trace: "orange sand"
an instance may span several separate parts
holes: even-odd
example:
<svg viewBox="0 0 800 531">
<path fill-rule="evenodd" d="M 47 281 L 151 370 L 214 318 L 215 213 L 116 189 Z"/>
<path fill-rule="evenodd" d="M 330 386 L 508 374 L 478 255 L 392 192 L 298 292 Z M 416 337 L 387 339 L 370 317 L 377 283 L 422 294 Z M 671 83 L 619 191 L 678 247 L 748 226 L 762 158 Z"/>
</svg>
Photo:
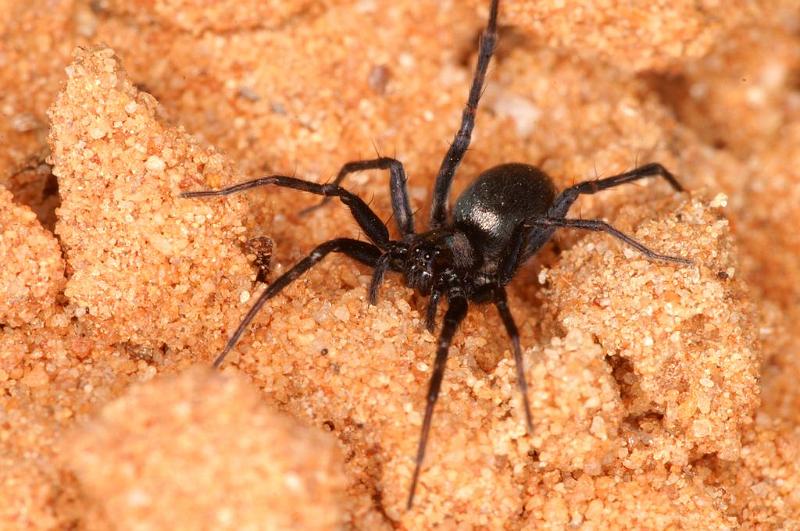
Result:
<svg viewBox="0 0 800 531">
<path fill-rule="evenodd" d="M 540 165 L 560 187 L 657 159 L 672 170 L 690 192 L 678 194 L 656 180 L 581 199 L 572 215 L 604 218 L 661 252 L 691 257 L 691 268 L 650 262 L 604 235 L 564 233 L 511 283 L 510 304 L 522 332 L 535 433 L 525 434 L 510 346 L 494 309 L 474 306 L 453 344 L 414 510 L 404 511 L 435 341 L 420 325 L 425 301 L 390 275 L 374 308 L 365 303 L 370 271 L 339 257 L 328 259 L 267 305 L 217 376 L 195 365 L 207 366 L 264 285 L 256 282 L 252 237 L 271 237 L 270 281 L 325 238 L 359 235 L 346 209 L 335 203 L 303 219 L 295 213 L 317 200 L 291 191 L 263 190 L 224 199 L 183 200 L 180 191 L 216 187 L 273 171 L 326 181 L 348 160 L 373 156 L 375 149 L 404 161 L 419 227 L 424 224 L 432 179 L 460 116 L 487 2 L 321 1 L 204 3 L 183 1 L 26 3 L 0 9 L 0 136 L 0 381 L 0 528 L 23 529 L 141 527 L 244 528 L 250 525 L 306 528 L 428 528 L 436 524 L 495 528 L 791 528 L 800 525 L 799 363 L 800 129 L 797 125 L 800 18 L 790 1 L 634 3 L 624 10 L 615 3 L 503 1 L 500 42 L 470 150 L 460 170 L 455 193 L 483 168 L 512 159 Z M 370 171 L 347 182 L 387 220 L 390 212 L 387 177 Z"/>
<path fill-rule="evenodd" d="M 345 505 L 342 498 L 344 481 L 335 439 L 331 436 L 271 410 L 264 405 L 260 395 L 244 378 L 214 375 L 208 368 L 191 370 L 175 378 L 165 378 L 155 383 L 135 386 L 122 398 L 105 405 L 96 421 L 78 431 L 66 443 L 65 467 L 75 474 L 85 493 L 90 512 L 108 521 L 99 524 L 125 528 L 261 528 L 288 529 L 330 528 L 339 523 Z M 173 508 L 183 506 L 181 518 L 177 521 Z"/>
</svg>

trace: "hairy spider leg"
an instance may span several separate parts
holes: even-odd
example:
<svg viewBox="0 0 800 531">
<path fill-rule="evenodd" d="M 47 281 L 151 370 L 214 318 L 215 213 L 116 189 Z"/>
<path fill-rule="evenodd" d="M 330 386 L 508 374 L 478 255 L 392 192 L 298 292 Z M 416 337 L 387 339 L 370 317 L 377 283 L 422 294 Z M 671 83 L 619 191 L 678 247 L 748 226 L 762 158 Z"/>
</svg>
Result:
<svg viewBox="0 0 800 531">
<path fill-rule="evenodd" d="M 433 334 L 435 327 L 435 320 L 437 309 L 442 293 L 441 288 L 433 287 L 429 298 L 426 310 L 426 329 Z"/>
<path fill-rule="evenodd" d="M 551 237 L 557 228 L 575 228 L 606 232 L 637 249 L 649 258 L 690 265 L 692 262 L 688 259 L 663 255 L 655 252 L 606 223 L 601 221 L 585 220 L 565 220 L 566 215 L 572 205 L 580 195 L 588 195 L 642 179 L 652 177 L 662 177 L 678 192 L 685 190 L 673 175 L 659 163 L 650 163 L 624 173 L 597 180 L 584 181 L 571 186 L 563 191 L 556 197 L 545 218 L 527 221 L 526 225 L 536 225 L 546 230 L 537 233 L 529 230 L 525 250 L 520 254 L 518 266 L 538 251 Z"/>
<path fill-rule="evenodd" d="M 435 180 L 429 226 L 432 230 L 446 224 L 448 212 L 448 200 L 454 174 L 469 146 L 478 105 L 482 92 L 488 66 L 494 51 L 497 38 L 497 21 L 499 0 L 493 0 L 490 9 L 490 14 L 487 26 L 481 36 L 478 59 L 467 102 L 462 113 L 461 125 L 442 161 L 439 171 Z"/>
<path fill-rule="evenodd" d="M 227 343 L 222 352 L 218 355 L 213 364 L 213 368 L 218 368 L 228 354 L 232 350 L 252 321 L 267 301 L 279 293 L 287 286 L 319 262 L 331 252 L 340 252 L 367 265 L 374 266 L 381 254 L 380 249 L 373 244 L 349 238 L 338 238 L 320 244 L 307 256 L 278 278 L 261 294 L 245 316 Z"/>
<path fill-rule="evenodd" d="M 602 220 L 592 220 L 557 218 L 538 218 L 529 221 L 533 225 L 542 227 L 565 228 L 574 228 L 608 233 L 641 253 L 650 259 L 689 265 L 693 264 L 692 260 L 681 257 L 660 254 L 654 251 Z"/>
<path fill-rule="evenodd" d="M 502 287 L 508 284 L 513 278 L 519 266 L 523 262 L 520 258 L 526 244 L 531 227 L 526 222 L 522 222 L 515 228 L 511 238 L 511 243 L 504 252 L 499 264 L 497 278 L 498 285 Z"/>
<path fill-rule="evenodd" d="M 353 216 L 366 235 L 373 241 L 375 245 L 348 238 L 338 238 L 321 244 L 310 254 L 273 282 L 257 300 L 248 312 L 220 354 L 214 362 L 213 366 L 218 367 L 230 351 L 234 347 L 249 324 L 267 300 L 272 297 L 331 252 L 341 252 L 372 267 L 376 267 L 384 252 L 390 245 L 388 230 L 378 217 L 362 199 L 337 185 L 329 184 L 322 185 L 292 177 L 274 175 L 240 183 L 218 190 L 209 190 L 180 193 L 180 197 L 189 198 L 225 196 L 263 186 L 274 185 L 331 197 L 339 197 L 342 202 L 348 206 Z"/>
<path fill-rule="evenodd" d="M 522 397 L 525 414 L 528 433 L 533 434 L 533 426 L 527 389 L 527 383 L 524 371 L 523 359 L 518 329 L 508 306 L 506 292 L 503 287 L 498 286 L 495 290 L 493 301 L 498 311 L 513 345 L 515 364 L 516 366 L 518 387 Z"/>
<path fill-rule="evenodd" d="M 592 194 L 618 186 L 636 181 L 644 178 L 655 177 L 663 177 L 676 191 L 680 192 L 684 190 L 675 177 L 660 163 L 649 163 L 624 173 L 597 180 L 591 180 L 578 183 L 562 191 L 554 201 L 546 217 L 555 218 L 560 218 L 566 215 L 570 207 L 579 196 Z"/>
<path fill-rule="evenodd" d="M 347 175 L 355 172 L 373 169 L 388 169 L 390 173 L 390 189 L 393 214 L 397 225 L 403 238 L 415 234 L 413 215 L 411 210 L 407 188 L 407 180 L 405 171 L 401 162 L 393 158 L 385 157 L 380 157 L 375 159 L 348 162 L 344 164 L 331 184 L 339 186 Z M 300 211 L 300 216 L 305 215 L 329 202 L 330 197 L 324 197 L 320 203 L 307 208 Z"/>
<path fill-rule="evenodd" d="M 196 198 L 201 197 L 224 196 L 263 186 L 273 185 L 307 192 L 328 197 L 339 197 L 342 203 L 348 206 L 357 223 L 372 242 L 381 249 L 386 249 L 389 244 L 389 235 L 388 230 L 374 211 L 358 196 L 335 184 L 320 184 L 288 176 L 273 175 L 240 183 L 218 190 L 212 190 L 185 192 L 179 195 L 184 198 Z"/>
<path fill-rule="evenodd" d="M 382 284 L 386 271 L 390 268 L 392 255 L 391 253 L 383 253 L 376 262 L 373 273 L 368 292 L 368 296 L 369 304 L 373 305 L 377 304 L 378 292 L 381 284 Z"/>
<path fill-rule="evenodd" d="M 497 282 L 493 289 L 491 300 L 495 305 L 504 324 L 507 333 L 512 343 L 517 374 L 517 383 L 522 399 L 528 433 L 533 434 L 533 425 L 527 389 L 527 383 L 524 371 L 524 366 L 519 334 L 517 327 L 507 303 L 507 295 L 504 286 L 510 282 L 520 262 L 520 258 L 530 228 L 526 223 L 522 223 L 514 229 L 511 242 L 501 258 L 498 269 Z"/>
<path fill-rule="evenodd" d="M 455 331 L 466 315 L 468 306 L 466 297 L 462 294 L 450 294 L 448 297 L 449 305 L 444 317 L 439 339 L 433 370 L 429 383 L 429 387 L 426 399 L 426 407 L 424 416 L 410 491 L 407 501 L 407 510 L 411 509 L 422 463 L 423 462 L 431 425 L 433 410 L 439 394 L 450 347 Z"/>
</svg>

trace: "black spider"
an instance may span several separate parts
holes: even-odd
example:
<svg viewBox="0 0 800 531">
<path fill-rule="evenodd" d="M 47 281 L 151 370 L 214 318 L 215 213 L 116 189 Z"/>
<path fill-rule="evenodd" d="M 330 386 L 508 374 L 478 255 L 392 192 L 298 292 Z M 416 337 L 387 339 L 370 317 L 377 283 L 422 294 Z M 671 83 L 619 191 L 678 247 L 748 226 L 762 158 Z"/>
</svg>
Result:
<svg viewBox="0 0 800 531">
<path fill-rule="evenodd" d="M 346 163 L 331 184 L 319 184 L 287 176 L 273 175 L 237 184 L 221 190 L 186 192 L 181 197 L 223 196 L 265 185 L 275 185 L 326 196 L 316 208 L 336 196 L 348 207 L 361 229 L 372 243 L 346 238 L 337 238 L 320 244 L 306 257 L 274 281 L 255 302 L 213 364 L 219 366 L 265 303 L 331 252 L 340 252 L 375 269 L 369 288 L 369 303 L 375 305 L 379 288 L 387 271 L 402 273 L 408 286 L 430 297 L 425 318 L 428 330 L 434 331 L 437 304 L 444 295 L 448 302 L 438 343 L 407 506 L 411 508 L 431 426 L 432 413 L 440 390 L 450 344 L 457 328 L 467 313 L 468 301 L 494 303 L 512 341 L 519 388 L 522 396 L 528 431 L 533 431 L 518 330 L 507 304 L 505 285 L 509 283 L 520 266 L 547 242 L 558 228 L 576 228 L 609 233 L 651 259 L 691 265 L 688 259 L 658 254 L 601 220 L 569 219 L 565 217 L 573 202 L 582 194 L 591 194 L 646 177 L 661 176 L 678 192 L 683 189 L 670 172 L 658 163 L 651 163 L 612 177 L 578 183 L 558 193 L 548 175 L 533 166 L 519 163 L 502 164 L 483 172 L 456 200 L 452 215 L 448 217 L 448 198 L 454 174 L 468 147 L 488 65 L 495 47 L 499 0 L 492 0 L 488 23 L 480 41 L 478 61 L 460 127 L 441 164 L 435 183 L 428 232 L 415 232 L 403 165 L 397 160 L 385 157 Z M 389 169 L 393 215 L 402 237 L 399 241 L 390 239 L 387 227 L 362 199 L 339 185 L 352 172 L 371 169 Z"/>
</svg>

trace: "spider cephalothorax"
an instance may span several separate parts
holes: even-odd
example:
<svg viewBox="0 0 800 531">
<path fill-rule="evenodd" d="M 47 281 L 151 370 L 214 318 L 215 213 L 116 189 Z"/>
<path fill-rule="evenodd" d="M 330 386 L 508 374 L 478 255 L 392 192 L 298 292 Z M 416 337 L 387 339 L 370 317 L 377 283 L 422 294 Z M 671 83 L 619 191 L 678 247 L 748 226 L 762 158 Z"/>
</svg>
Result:
<svg viewBox="0 0 800 531">
<path fill-rule="evenodd" d="M 430 295 L 433 290 L 441 290 L 452 284 L 456 279 L 467 280 L 466 276 L 470 274 L 474 260 L 474 251 L 470 243 L 463 233 L 445 229 L 438 229 L 420 235 L 412 240 L 401 272 L 405 274 L 406 282 L 409 287 L 417 289 L 424 295 Z"/>
<path fill-rule="evenodd" d="M 456 200 L 452 215 L 448 211 L 449 193 L 455 172 L 469 145 L 477 108 L 488 66 L 495 44 L 499 0 L 492 0 L 488 24 L 482 35 L 475 73 L 460 127 L 442 162 L 434 184 L 428 232 L 416 233 L 408 195 L 404 168 L 398 160 L 386 157 L 346 163 L 331 184 L 318 184 L 287 176 L 273 175 L 238 184 L 224 189 L 182 193 L 182 197 L 223 196 L 264 185 L 277 185 L 324 196 L 321 206 L 331 197 L 338 197 L 350 210 L 357 223 L 370 242 L 347 238 L 338 238 L 320 244 L 307 256 L 270 284 L 255 302 L 214 363 L 218 367 L 265 303 L 332 251 L 342 253 L 375 269 L 369 288 L 369 303 L 376 303 L 379 288 L 387 270 L 403 274 L 407 284 L 429 298 L 426 320 L 427 329 L 434 331 L 437 305 L 444 297 L 448 306 L 443 318 L 430 382 L 412 482 L 407 504 L 411 508 L 428 438 L 434 406 L 440 390 L 449 348 L 456 330 L 466 315 L 469 302 L 494 304 L 511 339 L 528 431 L 533 429 L 518 331 L 507 303 L 505 287 L 512 279 L 518 268 L 547 242 L 558 228 L 576 228 L 609 233 L 651 259 L 690 265 L 687 259 L 659 254 L 601 220 L 565 218 L 571 206 L 580 195 L 590 194 L 648 177 L 661 176 L 676 190 L 683 190 L 675 178 L 659 163 L 651 163 L 611 177 L 578 183 L 558 193 L 550 177 L 538 168 L 522 163 L 501 164 L 483 172 Z M 339 185 L 349 173 L 368 169 L 389 169 L 393 216 L 401 236 L 401 240 L 391 240 L 386 226 L 364 201 Z"/>
</svg>

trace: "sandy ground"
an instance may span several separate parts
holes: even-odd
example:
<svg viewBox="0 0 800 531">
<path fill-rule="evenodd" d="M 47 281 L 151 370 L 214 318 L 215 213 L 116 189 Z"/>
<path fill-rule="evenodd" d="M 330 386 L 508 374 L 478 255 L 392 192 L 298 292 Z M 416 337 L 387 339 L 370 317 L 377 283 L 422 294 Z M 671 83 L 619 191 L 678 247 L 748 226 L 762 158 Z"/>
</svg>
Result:
<svg viewBox="0 0 800 531">
<path fill-rule="evenodd" d="M 418 227 L 425 225 L 433 176 L 458 124 L 487 10 L 486 2 L 363 0 L 87 2 L 0 2 L 0 473 L 0 529 L 424 529 L 433 527 L 505 529 L 618 528 L 664 529 L 789 528 L 800 526 L 800 394 L 795 386 L 800 376 L 800 120 L 800 5 L 790 0 L 670 2 L 502 1 L 499 45 L 478 115 L 475 134 L 454 186 L 456 195 L 481 170 L 505 161 L 526 161 L 548 171 L 559 188 L 659 160 L 688 190 L 679 194 L 657 179 L 580 199 L 571 216 L 605 219 L 660 252 L 691 258 L 692 267 L 651 262 L 605 235 L 565 232 L 520 271 L 509 289 L 510 306 L 520 326 L 535 431 L 527 435 L 509 342 L 494 308 L 474 305 L 454 341 L 413 511 L 404 510 L 436 339 L 423 329 L 425 300 L 390 274 L 375 307 L 365 301 L 371 270 L 339 256 L 328 259 L 267 304 L 219 372 L 209 366 L 265 284 L 257 281 L 260 250 L 273 243 L 267 281 L 273 280 L 320 242 L 338 236 L 363 237 L 345 207 L 334 203 L 303 218 L 297 212 L 317 199 L 292 191 L 265 189 L 223 199 L 181 200 L 179 192 L 216 187 L 273 172 L 327 182 L 344 162 L 384 154 L 404 161 Z M 387 175 L 379 171 L 352 175 L 347 184 L 392 225 Z"/>
</svg>

